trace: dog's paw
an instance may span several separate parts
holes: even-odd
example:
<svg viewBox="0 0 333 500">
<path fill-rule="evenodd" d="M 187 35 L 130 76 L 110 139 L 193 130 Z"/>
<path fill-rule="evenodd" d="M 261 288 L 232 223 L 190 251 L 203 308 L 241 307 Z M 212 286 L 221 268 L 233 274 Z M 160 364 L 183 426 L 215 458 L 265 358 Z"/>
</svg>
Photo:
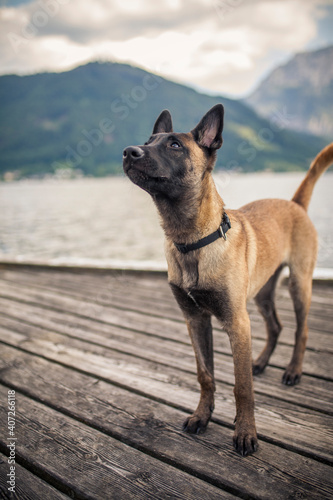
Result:
<svg viewBox="0 0 333 500">
<path fill-rule="evenodd" d="M 284 385 L 293 386 L 299 383 L 301 378 L 301 373 L 297 371 L 287 368 L 283 375 L 282 380 L 282 382 Z"/>
<path fill-rule="evenodd" d="M 261 364 L 254 363 L 252 369 L 253 375 L 258 375 L 264 372 L 266 365 L 262 366 Z"/>
<path fill-rule="evenodd" d="M 264 349 L 264 351 L 259 355 L 255 361 L 253 361 L 252 369 L 253 375 L 258 375 L 264 372 L 265 369 L 268 364 L 270 356 L 266 349 Z"/>
<path fill-rule="evenodd" d="M 234 450 L 242 456 L 248 456 L 254 453 L 258 450 L 258 442 L 256 432 L 238 432 L 236 430 L 233 439 Z"/>
<path fill-rule="evenodd" d="M 193 434 L 200 434 L 204 433 L 207 427 L 209 420 L 209 418 L 201 418 L 197 415 L 193 414 L 184 421 L 182 428 L 183 431 Z"/>
</svg>

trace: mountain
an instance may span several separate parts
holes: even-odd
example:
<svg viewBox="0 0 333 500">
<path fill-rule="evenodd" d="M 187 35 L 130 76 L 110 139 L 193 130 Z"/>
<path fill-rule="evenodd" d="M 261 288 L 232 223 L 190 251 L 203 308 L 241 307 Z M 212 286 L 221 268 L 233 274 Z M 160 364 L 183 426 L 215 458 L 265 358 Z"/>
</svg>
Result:
<svg viewBox="0 0 333 500">
<path fill-rule="evenodd" d="M 286 64 L 274 70 L 245 101 L 249 105 L 262 116 L 269 119 L 272 113 L 283 110 L 288 119 L 288 128 L 298 131 L 314 134 L 332 139 L 333 133 L 333 46 L 316 51 L 301 53 L 296 55 Z"/>
<path fill-rule="evenodd" d="M 201 94 L 187 87 L 172 82 L 137 68 L 124 64 L 95 62 L 61 73 L 45 73 L 26 76 L 8 75 L 0 76 L 0 176 L 19 178 L 26 176 L 40 176 L 68 168 L 74 171 L 78 169 L 86 175 L 102 176 L 121 172 L 122 151 L 127 145 L 144 143 L 150 135 L 155 121 L 162 109 L 167 108 L 172 112 L 176 131 L 190 131 L 208 109 L 218 102 L 222 102 L 225 107 L 224 145 L 220 153 L 217 167 L 241 169 L 247 171 L 268 169 L 287 170 L 307 168 L 310 161 L 326 142 L 320 138 L 291 132 L 285 128 L 284 117 L 279 115 L 269 121 L 258 116 L 252 109 L 242 102 L 221 97 L 214 97 Z"/>
</svg>

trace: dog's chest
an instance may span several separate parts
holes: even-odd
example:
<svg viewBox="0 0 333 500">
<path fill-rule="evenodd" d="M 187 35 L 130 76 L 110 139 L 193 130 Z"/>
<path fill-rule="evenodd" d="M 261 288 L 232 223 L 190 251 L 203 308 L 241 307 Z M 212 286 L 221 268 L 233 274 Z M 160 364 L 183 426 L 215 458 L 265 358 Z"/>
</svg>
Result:
<svg viewBox="0 0 333 500">
<path fill-rule="evenodd" d="M 169 283 L 176 299 L 185 316 L 190 316 L 199 312 L 205 312 L 213 315 L 223 320 L 230 316 L 229 312 L 230 308 L 230 297 L 227 288 L 221 283 L 213 283 L 209 277 L 205 280 L 206 272 L 199 272 L 199 263 L 197 257 L 188 255 L 184 256 L 176 254 L 176 258 L 172 254 L 169 264 Z"/>
<path fill-rule="evenodd" d="M 184 264 L 182 265 L 181 270 L 181 281 L 180 286 L 186 290 L 190 290 L 197 287 L 199 279 L 198 261 L 193 259 L 194 260 L 189 260 Z"/>
<path fill-rule="evenodd" d="M 222 288 L 218 290 L 200 288 L 188 289 L 184 289 L 170 282 L 171 289 L 181 309 L 186 317 L 190 317 L 199 313 L 205 313 L 216 316 L 222 323 L 228 321 L 230 317 L 230 300 L 228 291 Z"/>
<path fill-rule="evenodd" d="M 198 285 L 199 279 L 199 266 L 198 259 L 193 256 L 186 255 L 186 256 L 177 253 L 176 255 L 173 254 L 167 257 L 168 263 L 168 271 L 169 281 L 175 284 L 179 287 L 185 290 L 195 289 Z"/>
<path fill-rule="evenodd" d="M 187 294 L 187 298 L 191 300 L 195 306 L 203 311 L 216 315 L 220 310 L 219 304 L 220 300 L 219 294 L 215 292 L 217 291 L 207 289 L 192 289 L 183 291 Z"/>
</svg>

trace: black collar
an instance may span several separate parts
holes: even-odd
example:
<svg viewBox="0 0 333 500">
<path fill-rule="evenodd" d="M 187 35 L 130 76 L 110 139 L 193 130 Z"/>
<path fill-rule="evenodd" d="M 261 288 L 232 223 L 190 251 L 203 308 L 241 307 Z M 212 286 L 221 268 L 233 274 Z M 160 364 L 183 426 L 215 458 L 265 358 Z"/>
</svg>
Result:
<svg viewBox="0 0 333 500">
<path fill-rule="evenodd" d="M 185 254 L 191 251 L 196 250 L 208 245 L 216 240 L 222 236 L 226 241 L 226 232 L 231 228 L 231 224 L 228 215 L 224 212 L 221 224 L 216 231 L 192 244 L 182 244 L 174 243 L 176 247 L 181 253 Z"/>
</svg>

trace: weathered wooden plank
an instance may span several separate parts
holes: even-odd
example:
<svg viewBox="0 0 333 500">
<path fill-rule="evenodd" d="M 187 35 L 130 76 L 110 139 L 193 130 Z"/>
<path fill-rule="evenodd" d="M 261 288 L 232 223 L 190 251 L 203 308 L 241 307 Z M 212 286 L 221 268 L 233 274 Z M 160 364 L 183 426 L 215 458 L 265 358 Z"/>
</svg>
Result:
<svg viewBox="0 0 333 500">
<path fill-rule="evenodd" d="M 165 280 L 157 279 L 160 284 L 160 289 L 155 289 L 154 284 L 156 280 L 151 279 L 151 290 L 141 286 L 143 279 L 138 277 L 133 284 L 126 275 L 113 275 L 104 277 L 98 274 L 94 279 L 85 275 L 86 280 L 80 275 L 73 274 L 66 279 L 60 274 L 51 283 L 49 273 L 45 273 L 39 278 L 32 274 L 10 272 L 2 273 L 6 280 L 19 284 L 27 284 L 55 291 L 59 290 L 68 294 L 79 297 L 88 296 L 95 301 L 107 304 L 112 304 L 124 308 L 142 310 L 150 315 L 153 303 L 158 305 L 157 311 L 166 317 L 182 320 L 182 315 L 173 298 Z M 278 288 L 277 299 L 278 307 L 281 318 L 287 328 L 294 328 L 295 319 L 291 300 L 285 288 Z M 329 308 L 321 306 L 317 315 L 313 313 L 314 303 L 310 310 L 309 320 L 310 328 L 316 330 L 323 328 L 332 334 L 333 307 Z M 259 315 L 252 301 L 249 305 L 249 313 Z M 333 306 L 333 294 L 329 304 Z M 140 295 L 136 292 L 140 286 Z"/>
<path fill-rule="evenodd" d="M 137 332 L 95 322 L 89 319 L 74 317 L 53 311 L 49 311 L 21 304 L 14 306 L 10 303 L 6 310 L 16 317 L 20 317 L 20 321 L 2 316 L 0 323 L 10 331 L 26 334 L 30 331 L 34 332 L 36 327 L 49 330 L 113 349 L 165 365 L 195 373 L 195 364 L 193 350 L 190 345 L 172 341 L 162 338 L 157 338 Z M 299 404 L 304 407 L 315 409 L 333 414 L 333 401 L 328 396 L 331 387 L 333 393 L 333 383 L 303 375 L 301 384 L 293 388 L 287 387 L 281 384 L 282 370 L 269 366 L 263 375 L 255 377 L 256 393 L 271 395 L 280 399 Z M 233 361 L 230 355 L 215 353 L 215 373 L 217 381 L 234 385 Z M 27 316 L 29 324 L 23 321 Z M 26 312 L 25 307 L 29 308 Z"/>
<path fill-rule="evenodd" d="M 256 417 L 261 440 L 261 451 L 248 461 L 245 472 L 240 471 L 224 451 L 231 453 L 231 426 L 234 413 L 232 360 L 227 339 L 220 330 L 215 331 L 217 378 L 227 383 L 218 384 L 217 405 L 214 419 L 203 439 L 180 434 L 178 426 L 184 418 L 183 411 L 189 412 L 195 407 L 198 396 L 193 355 L 185 329 L 166 284 L 162 286 L 162 280 L 140 279 L 140 298 L 136 297 L 138 279 L 131 277 L 132 283 L 116 279 L 113 291 L 108 281 L 83 274 L 71 281 L 70 273 L 55 286 L 50 276 L 41 275 L 34 282 L 33 275 L 20 286 L 12 276 L 4 285 L 18 291 L 8 300 L 0 300 L 4 323 L 0 338 L 17 348 L 3 346 L 4 365 L 0 365 L 0 375 L 7 384 L 11 384 L 33 397 L 92 426 L 96 428 L 96 417 L 102 416 L 102 431 L 135 447 L 156 455 L 193 474 L 239 494 L 259 498 L 276 498 L 274 489 L 280 488 L 288 497 L 318 498 L 330 498 L 332 494 L 331 484 L 326 481 L 330 470 L 318 470 L 312 457 L 332 462 L 332 432 L 330 421 L 324 413 L 332 410 L 331 383 L 305 375 L 299 387 L 287 388 L 277 384 L 282 370 L 271 365 L 265 374 L 256 380 L 257 402 Z M 330 350 L 331 315 L 328 308 L 332 303 L 330 294 L 320 293 L 323 303 L 315 299 L 315 311 L 311 313 L 311 321 L 316 321 L 316 313 L 321 320 L 320 328 L 326 328 L 327 334 L 316 334 L 308 352 L 312 373 L 318 367 L 324 374 L 330 367 L 329 358 L 325 352 L 313 357 L 311 348 L 325 351 Z M 291 339 L 286 338 L 293 330 L 287 325 L 279 350 L 271 362 L 284 367 L 290 355 Z M 249 308 L 255 329 L 254 350 L 262 348 L 263 326 L 251 304 Z M 292 315 L 283 296 L 282 317 L 291 325 Z M 210 472 L 210 463 L 216 463 L 221 457 L 231 464 L 231 471 L 223 464 Z M 163 309 L 151 315 L 149 309 L 157 310 L 159 301 L 163 301 Z M 233 488 L 241 483 L 245 473 L 246 479 L 243 490 Z M 262 460 L 258 469 L 251 470 L 254 460 Z M 321 412 L 309 411 L 306 405 L 317 407 Z M 253 488 L 245 486 L 252 476 Z M 261 480 L 262 490 L 254 487 Z M 186 445 L 180 437 L 186 436 Z M 273 385 L 266 384 L 274 378 Z M 288 399 L 295 404 L 285 404 Z M 44 303 L 42 295 L 48 295 Z M 66 406 L 69 396 L 72 402 Z"/>
<path fill-rule="evenodd" d="M 176 423 L 187 416 L 182 412 L 125 390 L 41 359 L 17 352 L 13 349 L 5 348 L 5 357 L 8 368 L 0 373 L 2 381 L 51 406 L 137 448 L 144 449 L 155 456 L 161 456 L 185 470 L 191 469 L 193 474 L 197 474 L 240 494 L 257 498 L 294 498 L 298 497 L 327 498 L 333 493 L 333 480 L 328 466 L 267 443 L 261 443 L 259 451 L 254 457 L 243 460 L 232 451 L 230 446 L 232 431 L 212 423 L 205 436 L 191 436 L 180 432 Z"/>
<path fill-rule="evenodd" d="M 17 455 L 29 462 L 30 466 L 70 491 L 81 498 L 92 498 L 104 500 L 105 498 L 136 499 L 178 498 L 184 500 L 190 498 L 201 500 L 205 495 L 213 499 L 230 498 L 229 494 L 195 477 L 151 457 L 111 437 L 16 392 L 16 426 L 17 442 L 16 447 Z M 1 435 L 5 436 L 6 408 L 2 403 L 0 407 L 0 423 Z M 7 388 L 0 386 L 1 401 L 6 400 Z M 0 438 L 3 445 L 4 441 Z"/>
<path fill-rule="evenodd" d="M 0 284 L 0 294 L 4 294 L 14 301 L 19 300 L 29 303 L 36 303 L 55 310 L 64 311 L 68 311 L 86 317 L 92 317 L 98 321 L 108 322 L 114 324 L 159 336 L 164 332 L 168 332 L 168 336 L 177 339 L 183 335 L 184 341 L 186 337 L 182 323 L 175 322 L 167 319 L 155 317 L 149 317 L 143 314 L 131 311 L 125 311 L 109 306 L 109 307 L 98 304 L 76 299 L 72 297 L 62 296 L 53 292 L 37 291 L 29 289 L 22 290 L 22 287 L 18 287 L 10 284 L 4 286 Z M 307 374 L 321 377 L 331 380 L 333 379 L 332 364 L 333 357 L 330 353 L 313 351 L 308 348 L 303 367 L 303 372 Z M 289 361 L 291 355 L 289 347 L 279 343 L 278 347 L 271 358 L 271 364 L 279 367 L 284 368 Z M 219 338 L 215 335 L 215 344 L 217 352 L 230 353 L 230 346 L 225 336 Z M 254 338 L 252 344 L 255 355 L 261 351 L 264 345 L 263 341 Z"/>
<path fill-rule="evenodd" d="M 28 352 L 38 354 L 43 357 L 103 379 L 153 398 L 183 409 L 189 412 L 195 408 L 198 398 L 198 389 L 194 375 L 170 367 L 98 346 L 50 332 L 42 331 L 36 327 L 25 333 L 19 333 L 0 328 L 0 339 L 7 345 L 18 346 Z M 259 433 L 268 439 L 293 449 L 298 449 L 305 453 L 328 461 L 332 460 L 333 448 L 328 446 L 328 441 L 332 442 L 331 418 L 323 414 L 272 398 L 256 394 L 256 416 Z M 213 419 L 223 424 L 232 425 L 235 411 L 232 385 L 219 384 L 216 396 L 216 408 Z"/>
<path fill-rule="evenodd" d="M 162 298 L 157 297 L 161 292 L 155 290 L 154 284 L 156 280 L 151 279 L 151 287 L 154 291 L 147 289 L 145 298 L 141 288 L 142 278 L 138 277 L 136 280 L 136 286 L 130 286 L 129 279 L 124 274 L 119 276 L 115 275 L 108 276 L 98 275 L 93 279 L 91 274 L 88 283 L 82 283 L 82 275 L 72 274 L 68 281 L 63 278 L 62 274 L 57 276 L 53 284 L 50 284 L 50 279 L 49 275 L 53 276 L 53 273 L 44 273 L 42 277 L 42 283 L 36 283 L 37 279 L 33 282 L 34 275 L 31 273 L 27 276 L 25 272 L 20 279 L 20 274 L 12 271 L 5 273 L 7 280 L 12 281 L 27 282 L 29 285 L 42 287 L 46 285 L 55 291 L 60 289 L 63 292 L 71 294 L 77 297 L 86 296 L 95 301 L 100 302 L 105 304 L 112 303 L 118 307 L 141 310 L 149 314 L 152 310 L 152 305 L 158 300 L 158 312 L 166 317 L 182 320 L 182 316 L 166 284 L 163 280 L 159 279 L 156 281 L 161 282 Z M 288 329 L 294 329 L 295 320 L 290 298 L 287 299 L 283 298 L 278 299 L 279 309 L 285 303 L 287 307 L 287 320 L 285 321 L 283 310 L 280 315 L 285 325 L 285 331 L 289 333 L 285 336 L 283 332 L 281 338 L 288 343 L 293 342 L 289 339 L 294 335 Z M 321 327 L 332 333 L 333 312 L 325 319 L 322 315 L 329 309 L 325 308 L 321 314 L 312 318 L 311 308 L 310 313 L 310 328 L 316 330 Z M 263 327 L 261 330 L 254 329 L 253 333 L 254 337 L 263 338 L 265 335 Z M 251 315 L 259 316 L 254 305 L 250 303 L 249 308 Z M 331 348 L 332 341 L 326 343 L 327 347 Z M 109 281 L 107 286 L 105 286 L 106 281 L 106 277 Z M 137 293 L 138 285 L 140 288 L 140 294 Z M 333 304 L 333 297 L 330 303 Z M 279 289 L 279 293 L 284 289 Z"/>
<path fill-rule="evenodd" d="M 142 312 L 151 313 L 152 309 L 151 300 L 146 301 L 139 298 L 137 303 L 128 304 L 131 293 L 137 297 L 138 293 L 134 287 L 123 286 L 126 281 L 126 276 L 115 277 L 111 275 L 111 285 L 105 289 L 98 285 L 86 290 L 85 294 L 89 294 L 89 298 L 105 304 L 112 303 L 124 307 L 132 307 Z M 322 351 L 333 352 L 333 343 L 330 334 L 321 333 L 314 338 L 311 326 L 310 324 L 310 334 L 308 342 L 308 348 L 317 351 Z M 253 338 L 259 338 L 263 339 L 266 337 L 265 328 L 262 320 L 251 304 L 249 308 L 252 321 L 252 330 Z M 164 299 L 162 300 L 154 311 L 167 317 L 176 317 L 181 321 L 181 314 L 178 307 L 173 302 L 166 306 L 168 310 L 165 309 Z M 289 325 L 293 325 L 294 321 L 294 315 L 291 311 L 293 321 L 284 326 L 284 329 L 280 338 L 280 343 L 285 343 L 288 345 L 292 345 L 294 341 L 294 327 Z M 76 297 L 82 297 L 83 288 L 81 284 L 81 276 L 74 275 L 74 279 L 71 280 L 70 285 L 75 289 L 75 293 L 73 292 Z M 333 320 L 333 312 L 326 329 L 331 331 Z M 319 322 L 323 319 L 320 317 L 314 319 L 314 324 L 319 328 Z M 59 280 L 59 287 L 63 287 L 64 282 Z M 97 283 L 104 282 L 99 275 Z M 150 297 L 154 298 L 156 291 L 153 295 L 150 291 Z M 79 287 L 77 284 L 77 278 L 80 278 Z M 91 293 L 91 289 L 96 290 L 94 294 Z M 136 281 L 141 284 L 140 278 Z M 291 308 L 290 298 L 288 303 Z M 215 322 L 215 328 L 219 323 Z M 171 292 L 167 289 L 169 296 Z"/>
<path fill-rule="evenodd" d="M 15 482 L 14 490 L 10 491 L 7 488 L 11 486 L 7 482 L 9 479 L 7 474 L 9 473 L 8 457 L 0 453 L 0 499 L 7 500 L 54 500 L 68 500 L 68 496 L 60 492 L 50 485 L 35 475 L 28 471 L 17 463 L 15 463 Z"/>
<path fill-rule="evenodd" d="M 157 314 L 172 319 L 182 320 L 182 315 L 173 298 L 169 289 L 163 281 L 161 285 L 162 292 L 154 289 L 154 293 L 150 290 L 142 291 L 140 276 L 137 278 L 135 287 L 124 275 L 107 277 L 109 281 L 103 280 L 101 276 L 97 276 L 95 280 L 86 282 L 79 276 L 75 275 L 65 280 L 59 278 L 50 283 L 50 278 L 44 274 L 41 278 L 33 280 L 34 275 L 29 276 L 6 272 L 6 279 L 17 284 L 25 284 L 51 291 L 65 293 L 77 298 L 84 298 L 105 305 L 111 305 L 125 309 L 137 310 L 149 314 Z M 294 330 L 295 318 L 291 300 L 287 291 L 287 295 L 278 293 L 277 303 L 280 317 L 288 334 L 281 336 L 282 341 L 289 343 L 293 342 L 290 330 Z M 321 307 L 317 314 L 313 314 L 313 306 L 310 310 L 309 325 L 311 330 L 332 333 L 333 313 L 333 297 L 332 295 L 331 308 Z M 249 302 L 249 310 L 251 317 L 262 320 L 253 302 Z M 265 338 L 264 327 L 259 330 L 254 329 L 253 337 Z M 333 350 L 331 339 L 326 342 L 326 347 Z M 153 303 L 158 307 L 152 309 Z M 140 286 L 140 294 L 136 291 Z"/>
<path fill-rule="evenodd" d="M 98 269 L 94 270 L 79 270 L 74 268 L 62 269 L 56 267 L 40 268 L 37 266 L 33 268 L 18 266 L 15 267 L 3 266 L 1 270 L 2 274 L 11 276 L 16 274 L 18 277 L 22 275 L 29 276 L 34 280 L 39 279 L 43 280 L 47 278 L 50 284 L 55 280 L 63 282 L 69 281 L 73 278 L 84 283 L 88 283 L 92 285 L 96 283 L 109 283 L 110 280 L 114 279 L 134 285 L 140 282 L 142 289 L 150 290 L 155 289 L 156 291 L 168 289 L 167 282 L 167 272 L 160 272 L 156 273 L 152 272 L 147 273 L 117 269 L 111 269 L 99 271 Z M 333 288 L 332 283 L 323 281 L 319 282 L 314 281 L 313 286 L 317 295 L 325 298 L 330 297 L 333 301 Z M 279 286 L 281 290 L 284 289 L 288 295 L 287 286 L 287 280 L 283 279 Z"/>
</svg>

